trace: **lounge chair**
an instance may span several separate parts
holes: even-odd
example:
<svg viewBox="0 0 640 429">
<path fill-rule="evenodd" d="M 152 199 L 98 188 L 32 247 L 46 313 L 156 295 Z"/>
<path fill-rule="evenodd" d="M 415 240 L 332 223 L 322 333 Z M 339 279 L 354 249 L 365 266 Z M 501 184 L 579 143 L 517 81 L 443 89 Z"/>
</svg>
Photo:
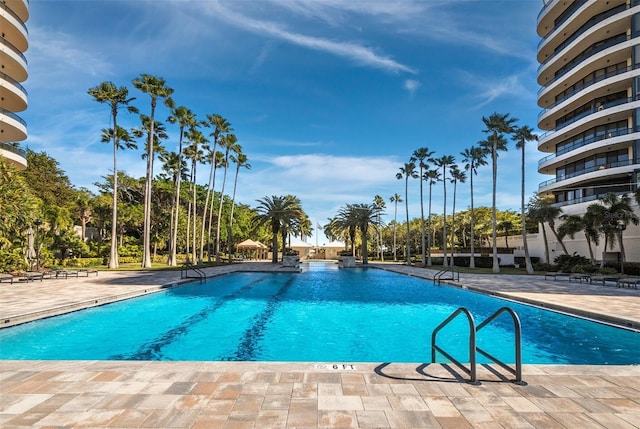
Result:
<svg viewBox="0 0 640 429">
<path fill-rule="evenodd" d="M 78 277 L 79 275 L 79 271 L 77 270 L 56 270 L 56 278 L 63 278 L 65 279 L 69 277 L 69 276 L 73 276 Z"/>
<path fill-rule="evenodd" d="M 6 273 L 0 273 L 0 283 L 4 282 L 8 282 L 12 284 L 14 279 L 14 276 L 10 274 Z"/>
<path fill-rule="evenodd" d="M 599 276 L 592 276 L 590 279 L 590 283 L 594 283 L 594 282 L 603 284 L 601 286 L 605 286 L 606 282 L 618 283 L 620 277 L 616 275 L 601 275 Z"/>
<path fill-rule="evenodd" d="M 620 278 L 619 280 L 618 278 L 617 286 L 620 287 L 629 287 L 629 288 L 633 286 L 636 290 L 640 284 L 640 278 Z"/>
<path fill-rule="evenodd" d="M 572 273 L 569 277 L 569 281 L 572 282 L 574 281 L 582 283 L 583 281 L 586 282 L 590 282 L 591 278 L 591 274 L 581 273 Z"/>
<path fill-rule="evenodd" d="M 551 277 L 555 280 L 557 280 L 559 278 L 569 278 L 570 280 L 571 273 L 557 272 L 548 272 L 546 273 L 545 274 L 545 279 L 549 278 L 547 277 Z"/>
<path fill-rule="evenodd" d="M 82 269 L 78 270 L 78 275 L 83 275 L 81 276 L 89 277 L 90 274 L 95 274 L 97 277 L 98 273 L 98 270 L 96 269 Z"/>
<path fill-rule="evenodd" d="M 42 272 L 36 271 L 27 271 L 27 272 L 19 274 L 18 279 L 19 281 L 26 282 L 32 282 L 36 280 L 38 280 L 42 281 L 44 276 Z"/>
</svg>

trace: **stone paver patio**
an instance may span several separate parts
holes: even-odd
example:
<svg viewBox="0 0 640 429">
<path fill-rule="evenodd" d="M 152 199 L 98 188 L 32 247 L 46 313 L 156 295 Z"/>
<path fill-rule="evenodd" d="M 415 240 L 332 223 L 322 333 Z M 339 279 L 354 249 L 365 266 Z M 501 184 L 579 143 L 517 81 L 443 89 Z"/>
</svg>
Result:
<svg viewBox="0 0 640 429">
<path fill-rule="evenodd" d="M 479 367 L 480 385 L 465 384 L 458 369 L 450 365 L 381 363 L 188 362 L 88 361 L 0 361 L 0 426 L 4 428 L 62 427 L 251 428 L 428 428 L 502 427 L 569 428 L 640 428 L 640 366 L 524 365 L 525 387 L 504 380 L 504 370 L 486 365 Z M 4 326 L 155 291 L 181 281 L 179 272 L 100 272 L 98 276 L 8 284 L 0 283 L 0 314 Z M 607 320 L 627 326 L 640 326 L 640 290 L 557 281 L 531 276 L 504 276 L 462 274 L 460 282 L 464 287 Z M 240 270 L 282 270 L 279 266 L 266 263 L 243 263 L 234 265 L 207 269 L 208 275 Z M 433 275 L 427 270 L 396 265 L 384 265 L 385 269 L 416 276 Z"/>
</svg>

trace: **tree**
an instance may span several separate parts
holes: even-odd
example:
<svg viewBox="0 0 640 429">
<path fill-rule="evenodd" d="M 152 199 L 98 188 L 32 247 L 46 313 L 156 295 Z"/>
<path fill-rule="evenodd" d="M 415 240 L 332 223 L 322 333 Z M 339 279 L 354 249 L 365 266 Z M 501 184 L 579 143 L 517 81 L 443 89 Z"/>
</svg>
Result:
<svg viewBox="0 0 640 429">
<path fill-rule="evenodd" d="M 397 261 L 397 240 L 396 242 L 397 234 L 397 204 L 403 201 L 399 194 L 395 193 L 391 198 L 390 196 L 390 202 L 394 203 L 394 213 L 393 236 L 393 253 L 394 261 Z"/>
<path fill-rule="evenodd" d="M 454 164 L 451 168 L 450 171 L 452 178 L 451 180 L 454 186 L 453 193 L 452 223 L 451 232 L 451 243 L 452 249 L 451 253 L 452 257 L 452 267 L 454 264 L 453 260 L 455 251 L 455 211 L 457 182 L 464 183 L 466 179 L 466 175 L 464 171 L 459 170 L 458 166 Z"/>
<path fill-rule="evenodd" d="M 150 250 L 151 216 L 151 199 L 153 175 L 154 143 L 155 109 L 156 110 L 157 99 L 164 99 L 164 104 L 168 107 L 173 107 L 173 102 L 170 97 L 174 89 L 167 87 L 164 79 L 147 74 L 141 74 L 140 78 L 134 78 L 133 83 L 134 87 L 144 93 L 149 94 L 151 101 L 151 106 L 149 118 L 150 125 L 148 133 L 147 144 L 147 160 L 145 190 L 144 214 L 143 249 L 142 268 L 150 268 L 152 264 Z"/>
<path fill-rule="evenodd" d="M 426 266 L 426 248 L 425 225 L 424 213 L 423 194 L 423 170 L 429 166 L 425 162 L 434 162 L 431 158 L 434 152 L 425 147 L 414 150 L 411 158 L 412 162 L 418 161 L 419 170 L 420 190 L 421 227 L 421 247 L 422 267 Z"/>
<path fill-rule="evenodd" d="M 175 199 L 172 211 L 172 225 L 169 246 L 169 253 L 167 262 L 169 266 L 176 266 L 177 262 L 176 258 L 180 200 L 180 192 L 182 176 L 183 152 L 183 143 L 185 128 L 195 128 L 196 124 L 196 117 L 194 113 L 184 106 L 179 106 L 171 109 L 171 114 L 168 118 L 168 122 L 178 124 L 179 128 L 179 143 L 176 164 L 178 170 L 174 177 Z"/>
<path fill-rule="evenodd" d="M 429 192 L 428 215 L 428 224 L 427 247 L 427 265 L 428 267 L 432 266 L 431 254 L 432 240 L 432 220 L 431 216 L 432 198 L 432 186 L 437 183 L 440 179 L 440 174 L 438 170 L 434 169 L 425 172 L 422 180 L 428 180 L 429 184 Z"/>
<path fill-rule="evenodd" d="M 443 241 L 443 266 L 447 266 L 447 240 L 446 217 L 446 202 L 447 198 L 446 189 L 446 174 L 447 168 L 453 164 L 455 160 L 454 156 L 448 155 L 443 155 L 443 156 L 434 160 L 436 165 L 442 169 L 443 177 L 442 175 L 443 189 L 444 194 L 443 199 L 443 235 L 442 233 Z"/>
<path fill-rule="evenodd" d="M 129 147 L 127 142 L 124 147 L 119 143 L 120 132 L 121 128 L 117 124 L 117 118 L 118 110 L 122 107 L 126 107 L 129 112 L 136 113 L 139 111 L 133 106 L 128 104 L 136 98 L 128 98 L 128 89 L 125 87 L 117 87 L 111 82 L 104 82 L 99 85 L 88 90 L 88 93 L 96 102 L 108 104 L 110 108 L 112 121 L 111 134 L 111 138 L 113 142 L 113 179 L 112 212 L 112 222 L 111 249 L 109 261 L 109 268 L 115 269 L 119 267 L 117 241 L 117 190 L 118 186 L 117 179 L 117 150 L 120 148 Z"/>
<path fill-rule="evenodd" d="M 622 263 L 626 261 L 625 251 L 623 237 L 623 232 L 629 224 L 638 225 L 640 222 L 640 218 L 635 214 L 631 205 L 631 199 L 626 193 L 618 196 L 614 193 L 608 193 L 603 197 L 599 199 L 606 209 L 605 213 L 605 220 L 604 224 L 608 223 L 611 227 L 611 230 L 615 232 L 619 245 Z"/>
<path fill-rule="evenodd" d="M 192 127 L 187 134 L 187 138 L 191 144 L 185 150 L 185 156 L 191 160 L 191 175 L 192 207 L 193 213 L 192 248 L 193 254 L 192 261 L 196 261 L 197 223 L 197 164 L 204 162 L 204 151 L 206 148 L 206 144 L 208 141 L 200 131 Z M 198 256 L 198 263 L 202 263 L 203 253 L 203 242 L 201 236 L 200 249 Z M 205 222 L 203 218 L 201 222 Z"/>
<path fill-rule="evenodd" d="M 529 204 L 529 216 L 533 219 L 542 224 L 543 238 L 545 246 L 545 251 L 546 263 L 550 262 L 547 237 L 544 225 L 546 222 L 547 224 L 561 246 L 565 254 L 569 254 L 561 238 L 558 234 L 555 228 L 555 221 L 562 213 L 562 208 L 554 206 L 554 202 L 553 197 L 536 196 Z"/>
<path fill-rule="evenodd" d="M 471 146 L 471 148 L 465 149 L 461 154 L 465 163 L 465 170 L 469 172 L 470 182 L 470 208 L 471 212 L 470 219 L 470 245 L 471 251 L 470 264 L 470 268 L 475 268 L 475 236 L 474 238 L 475 226 L 474 198 L 473 187 L 473 177 L 477 175 L 477 170 L 479 166 L 487 165 L 485 158 L 488 153 L 481 147 Z"/>
<path fill-rule="evenodd" d="M 509 247 L 508 242 L 508 237 L 513 227 L 513 223 L 508 220 L 506 220 L 499 223 L 498 224 L 498 228 L 503 231 L 504 231 L 505 235 L 505 246 L 508 250 Z"/>
<path fill-rule="evenodd" d="M 525 206 L 525 146 L 527 142 L 536 141 L 538 140 L 538 136 L 533 133 L 533 129 L 527 125 L 516 128 L 512 139 L 516 141 L 516 148 L 521 149 L 521 211 L 522 233 L 523 244 L 525 256 L 525 263 L 527 274 L 533 274 L 534 270 L 530 259 L 527 240 Z"/>
<path fill-rule="evenodd" d="M 582 218 L 583 228 L 586 240 L 588 245 L 591 261 L 595 264 L 596 260 L 593 252 L 592 243 L 598 246 L 600 239 L 601 226 L 604 221 L 606 208 L 598 203 L 593 203 L 588 206 Z"/>
<path fill-rule="evenodd" d="M 232 231 L 234 215 L 235 201 L 236 192 L 238 175 L 241 168 L 251 169 L 251 165 L 247 162 L 248 158 L 241 150 L 241 148 L 238 144 L 238 151 L 237 156 L 231 155 L 230 157 L 232 161 L 236 164 L 236 168 L 234 182 L 232 198 L 231 205 L 231 209 L 229 225 L 228 230 L 228 247 L 229 255 L 233 254 L 232 243 Z M 231 264 L 232 259 L 229 257 L 229 261 Z"/>
<path fill-rule="evenodd" d="M 224 196 L 224 192 L 228 167 L 229 153 L 232 150 L 237 153 L 238 152 L 237 137 L 233 134 L 226 134 L 221 140 L 221 146 L 225 148 L 224 161 L 224 169 L 223 180 L 220 195 L 220 202 L 218 214 L 218 218 L 216 232 L 216 245 L 215 249 L 216 261 L 220 262 L 220 235 L 222 219 L 222 211 Z"/>
<path fill-rule="evenodd" d="M 382 240 L 382 231 L 381 224 L 382 226 L 381 218 L 382 212 L 386 207 L 384 199 L 379 195 L 374 195 L 374 203 L 380 210 L 377 215 L 376 223 L 377 227 L 377 234 L 378 248 L 380 253 L 379 257 L 381 261 L 384 261 L 384 252 Z"/>
<path fill-rule="evenodd" d="M 257 200 L 259 204 L 256 210 L 255 222 L 257 226 L 268 224 L 271 226 L 272 238 L 272 263 L 278 263 L 278 237 L 282 224 L 292 217 L 300 213 L 301 209 L 294 199 L 288 198 L 284 196 L 267 197 Z"/>
<path fill-rule="evenodd" d="M 383 214 L 383 208 L 374 203 L 370 204 L 354 204 L 348 207 L 354 212 L 354 218 L 359 229 L 360 229 L 362 240 L 362 261 L 363 265 L 368 265 L 368 247 L 367 243 L 368 233 L 368 228 L 370 224 L 378 225 L 380 215 Z"/>
<path fill-rule="evenodd" d="M 563 222 L 558 228 L 558 234 L 561 239 L 564 239 L 568 235 L 571 239 L 575 239 L 575 234 L 579 232 L 584 230 L 585 225 L 581 216 L 577 215 L 568 215 L 564 214 L 559 217 Z"/>
<path fill-rule="evenodd" d="M 492 189 L 492 227 L 493 261 L 493 272 L 496 273 L 500 272 L 498 256 L 497 257 L 496 212 L 496 195 L 497 173 L 497 166 L 498 150 L 507 151 L 506 141 L 503 136 L 505 134 L 510 134 L 514 132 L 514 123 L 518 120 L 515 118 L 510 118 L 508 114 L 503 114 L 493 113 L 491 116 L 482 118 L 486 128 L 483 132 L 488 133 L 489 136 L 486 142 L 481 142 L 482 146 L 491 153 L 492 161 L 493 184 Z"/>
<path fill-rule="evenodd" d="M 406 216 L 407 232 L 406 255 L 407 265 L 411 266 L 410 238 L 409 220 L 408 197 L 408 178 L 416 178 L 419 176 L 415 170 L 415 163 L 410 160 L 410 162 L 404 164 L 404 166 L 400 168 L 400 172 L 396 174 L 396 178 L 400 180 L 404 178 L 405 182 L 405 202 Z"/>
</svg>

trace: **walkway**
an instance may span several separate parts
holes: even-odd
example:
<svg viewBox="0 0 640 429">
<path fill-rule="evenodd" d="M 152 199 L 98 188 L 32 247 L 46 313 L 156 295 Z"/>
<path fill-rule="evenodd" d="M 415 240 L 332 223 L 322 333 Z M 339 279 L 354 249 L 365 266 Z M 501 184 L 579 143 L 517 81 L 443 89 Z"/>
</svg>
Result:
<svg viewBox="0 0 640 429">
<path fill-rule="evenodd" d="M 414 428 L 526 427 L 531 428 L 640 428 L 640 366 L 602 366 L 524 365 L 523 375 L 526 387 L 498 381 L 501 370 L 483 365 L 479 371 L 480 386 L 462 382 L 455 367 L 440 364 L 207 362 L 50 361 L 0 361 L 0 425 L 4 428 L 59 427 L 256 428 L 369 428 L 373 427 Z M 7 323 L 115 300 L 131 295 L 149 293 L 162 287 L 180 282 L 179 272 L 102 272 L 96 277 L 0 285 L 0 315 Z M 640 313 L 640 291 L 548 280 L 526 276 L 463 275 L 460 282 L 468 287 L 593 313 L 605 317 L 614 316 L 637 324 Z M 281 270 L 278 266 L 265 263 L 245 263 L 208 269 L 208 274 L 238 270 Z M 421 277 L 427 270 L 385 265 L 387 269 Z"/>
</svg>

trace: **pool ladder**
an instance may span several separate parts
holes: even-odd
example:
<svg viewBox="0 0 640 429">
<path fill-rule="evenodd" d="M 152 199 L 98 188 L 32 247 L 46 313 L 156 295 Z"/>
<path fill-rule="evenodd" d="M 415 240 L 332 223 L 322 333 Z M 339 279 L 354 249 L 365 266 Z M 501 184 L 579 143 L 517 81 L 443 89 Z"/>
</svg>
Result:
<svg viewBox="0 0 640 429">
<path fill-rule="evenodd" d="M 476 369 L 477 363 L 476 355 L 478 352 L 504 369 L 515 375 L 514 383 L 520 385 L 526 385 L 522 378 L 521 337 L 521 326 L 519 318 L 515 312 L 511 308 L 505 307 L 501 308 L 476 327 L 474 319 L 468 309 L 461 307 L 456 310 L 446 319 L 435 328 L 432 334 L 432 344 L 431 357 L 432 363 L 436 363 L 436 352 L 439 352 L 470 376 L 470 383 L 475 384 L 480 384 L 477 380 L 477 373 Z M 513 320 L 515 337 L 515 368 L 513 368 L 487 352 L 476 345 L 476 336 L 479 330 L 486 326 L 504 312 L 510 314 Z M 436 339 L 438 332 L 454 319 L 462 313 L 466 316 L 469 326 L 469 347 L 470 367 L 468 368 L 450 355 L 437 344 Z"/>
<path fill-rule="evenodd" d="M 434 275 L 433 280 L 439 285 L 442 279 L 443 281 L 443 276 L 448 273 L 452 274 L 450 278 L 444 278 L 446 280 L 458 280 L 459 282 L 459 272 L 455 271 L 454 267 L 452 266 L 453 267 L 448 267 L 443 269 L 439 271 Z"/>
<path fill-rule="evenodd" d="M 205 273 L 199 268 L 197 266 L 190 263 L 186 263 L 182 265 L 181 272 L 181 279 L 190 278 L 195 278 L 200 279 L 200 282 L 203 282 L 207 277 Z M 193 274 L 189 275 L 191 271 Z"/>
</svg>

